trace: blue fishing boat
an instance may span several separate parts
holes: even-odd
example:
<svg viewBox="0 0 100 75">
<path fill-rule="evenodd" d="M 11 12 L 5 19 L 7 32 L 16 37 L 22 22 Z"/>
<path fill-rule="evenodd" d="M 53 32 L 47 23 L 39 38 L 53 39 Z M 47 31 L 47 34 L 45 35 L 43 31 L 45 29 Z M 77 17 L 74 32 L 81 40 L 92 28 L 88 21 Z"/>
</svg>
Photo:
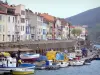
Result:
<svg viewBox="0 0 100 75">
<path fill-rule="evenodd" d="M 17 69 L 33 69 L 34 71 L 35 65 L 29 64 L 22 64 L 18 67 L 16 66 L 17 60 L 16 62 L 16 58 L 8 57 L 1 57 L 0 60 L 0 71 L 9 71 Z"/>
</svg>

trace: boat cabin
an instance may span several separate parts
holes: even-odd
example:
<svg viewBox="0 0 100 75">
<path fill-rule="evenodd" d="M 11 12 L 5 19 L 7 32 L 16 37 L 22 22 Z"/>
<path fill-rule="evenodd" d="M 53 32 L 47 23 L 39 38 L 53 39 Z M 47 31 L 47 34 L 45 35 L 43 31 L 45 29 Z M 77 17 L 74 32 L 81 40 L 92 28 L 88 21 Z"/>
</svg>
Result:
<svg viewBox="0 0 100 75">
<path fill-rule="evenodd" d="M 16 58 L 6 57 L 1 57 L 0 60 L 0 67 L 16 67 Z"/>
</svg>

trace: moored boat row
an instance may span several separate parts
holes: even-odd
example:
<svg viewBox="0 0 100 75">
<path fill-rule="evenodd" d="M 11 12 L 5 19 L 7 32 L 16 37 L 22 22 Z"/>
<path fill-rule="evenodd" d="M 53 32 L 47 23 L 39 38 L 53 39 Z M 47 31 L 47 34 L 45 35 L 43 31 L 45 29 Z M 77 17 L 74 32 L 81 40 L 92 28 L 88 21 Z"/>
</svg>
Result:
<svg viewBox="0 0 100 75">
<path fill-rule="evenodd" d="M 36 54 L 28 53 L 22 54 L 21 53 L 20 58 L 22 61 L 19 66 L 15 66 L 17 65 L 17 59 L 15 58 L 10 57 L 12 56 L 0 57 L 1 62 L 0 60 L 0 70 L 3 71 L 8 71 L 15 75 L 19 75 L 24 74 L 22 75 L 28 74 L 32 74 L 30 73 L 34 74 L 35 70 L 56 70 L 61 68 L 65 68 L 69 66 L 81 66 L 85 64 L 90 64 L 91 62 L 91 60 L 86 60 L 88 61 L 82 60 L 81 61 L 81 57 L 77 57 L 77 55 L 75 58 L 71 58 L 71 61 L 67 54 L 63 53 L 65 52 L 61 52 L 50 50 L 52 51 L 49 51 L 45 54 L 47 55 L 42 56 L 44 55 Z"/>
</svg>

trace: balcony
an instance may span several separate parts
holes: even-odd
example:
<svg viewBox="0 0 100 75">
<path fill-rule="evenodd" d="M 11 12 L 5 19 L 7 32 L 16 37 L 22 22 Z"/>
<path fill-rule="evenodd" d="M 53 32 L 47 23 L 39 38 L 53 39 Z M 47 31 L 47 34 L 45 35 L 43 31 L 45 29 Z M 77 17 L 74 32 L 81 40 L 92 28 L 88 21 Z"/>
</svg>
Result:
<svg viewBox="0 0 100 75">
<path fill-rule="evenodd" d="M 15 15 L 15 10 L 13 9 L 7 9 L 7 14 L 11 15 Z"/>
</svg>

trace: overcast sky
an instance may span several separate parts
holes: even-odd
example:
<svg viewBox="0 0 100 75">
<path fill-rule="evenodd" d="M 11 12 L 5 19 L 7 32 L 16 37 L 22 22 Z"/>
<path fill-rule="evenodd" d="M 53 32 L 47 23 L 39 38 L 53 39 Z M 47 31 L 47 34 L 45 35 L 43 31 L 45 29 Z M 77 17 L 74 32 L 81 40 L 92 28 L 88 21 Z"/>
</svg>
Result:
<svg viewBox="0 0 100 75">
<path fill-rule="evenodd" d="M 15 5 L 21 4 L 25 5 L 27 9 L 28 7 L 30 9 L 34 12 L 39 12 L 44 13 L 42 12 L 49 13 L 51 15 L 58 17 L 64 18 L 72 16 L 85 11 L 90 9 L 95 8 L 100 6 L 100 0 L 8 0 L 8 3 L 13 4 L 17 4 Z M 4 1 L 6 0 L 2 0 Z"/>
</svg>

